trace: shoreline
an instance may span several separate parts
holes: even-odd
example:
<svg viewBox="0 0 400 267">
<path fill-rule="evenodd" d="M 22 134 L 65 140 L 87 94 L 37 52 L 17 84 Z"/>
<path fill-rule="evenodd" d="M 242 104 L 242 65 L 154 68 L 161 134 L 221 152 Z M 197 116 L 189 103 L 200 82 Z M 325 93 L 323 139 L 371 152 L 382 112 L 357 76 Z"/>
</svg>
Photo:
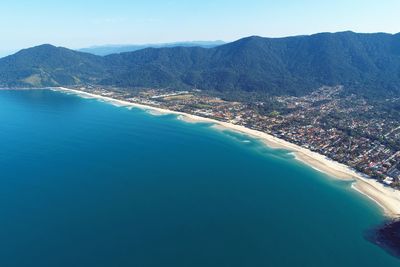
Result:
<svg viewBox="0 0 400 267">
<path fill-rule="evenodd" d="M 177 115 L 177 119 L 190 123 L 211 123 L 213 128 L 224 131 L 226 130 L 240 133 L 259 140 L 269 147 L 275 149 L 284 149 L 293 153 L 296 160 L 300 161 L 314 169 L 331 177 L 342 180 L 353 181 L 351 188 L 370 200 L 374 201 L 377 205 L 383 209 L 385 215 L 393 219 L 400 218 L 400 191 L 387 187 L 375 180 L 370 178 L 363 174 L 359 173 L 347 166 L 338 162 L 333 161 L 325 156 L 284 140 L 263 132 L 247 128 L 243 126 L 185 113 L 146 105 L 112 98 L 107 96 L 98 95 L 78 90 L 61 87 L 53 87 L 48 89 L 55 91 L 67 93 L 72 93 L 84 97 L 84 96 L 98 99 L 123 106 L 134 107 L 147 111 L 154 115 L 165 115 L 172 114 Z"/>
</svg>

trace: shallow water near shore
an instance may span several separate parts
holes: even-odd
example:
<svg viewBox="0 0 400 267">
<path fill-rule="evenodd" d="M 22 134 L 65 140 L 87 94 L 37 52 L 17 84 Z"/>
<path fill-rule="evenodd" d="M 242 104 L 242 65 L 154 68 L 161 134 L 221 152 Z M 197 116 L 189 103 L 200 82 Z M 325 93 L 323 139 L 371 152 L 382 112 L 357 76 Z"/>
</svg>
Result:
<svg viewBox="0 0 400 267">
<path fill-rule="evenodd" d="M 258 141 L 239 134 L 218 131 L 206 124 L 191 124 L 178 120 L 175 115 L 155 116 L 141 110 L 115 106 L 99 101 L 47 90 L 28 91 L 0 91 L 0 236 L 0 266 L 198 266 L 399 266 L 400 261 L 364 238 L 364 232 L 380 224 L 385 220 L 379 207 L 350 188 L 350 183 L 330 178 L 295 160 L 288 151 L 270 149 Z"/>
</svg>

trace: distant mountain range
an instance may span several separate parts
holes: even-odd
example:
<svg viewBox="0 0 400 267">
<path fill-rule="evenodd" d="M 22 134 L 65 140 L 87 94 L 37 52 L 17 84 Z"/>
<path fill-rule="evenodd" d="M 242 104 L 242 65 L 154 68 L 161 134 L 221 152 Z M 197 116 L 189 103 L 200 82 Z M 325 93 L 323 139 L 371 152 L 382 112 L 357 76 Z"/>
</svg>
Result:
<svg viewBox="0 0 400 267">
<path fill-rule="evenodd" d="M 182 42 L 166 43 L 154 44 L 132 45 L 112 45 L 94 46 L 86 48 L 79 49 L 80 52 L 85 52 L 101 56 L 111 55 L 112 54 L 128 52 L 132 52 L 148 48 L 154 48 L 177 47 L 194 47 L 211 48 L 222 45 L 226 42 L 217 40 L 219 41 L 202 41 Z"/>
<path fill-rule="evenodd" d="M 255 92 L 271 95 L 303 95 L 323 85 L 344 85 L 348 91 L 375 97 L 400 96 L 400 33 L 395 35 L 382 33 L 364 34 L 350 32 L 322 33 L 313 35 L 278 38 L 247 37 L 234 42 L 211 48 L 193 47 L 184 47 L 148 48 L 132 52 L 100 56 L 47 45 L 43 45 L 23 50 L 13 55 L 0 59 L 0 87 L 19 87 L 64 86 L 85 84 L 110 85 L 129 88 L 140 87 L 171 87 L 179 89 L 196 88 L 207 90 L 215 90 L 229 94 Z"/>
</svg>

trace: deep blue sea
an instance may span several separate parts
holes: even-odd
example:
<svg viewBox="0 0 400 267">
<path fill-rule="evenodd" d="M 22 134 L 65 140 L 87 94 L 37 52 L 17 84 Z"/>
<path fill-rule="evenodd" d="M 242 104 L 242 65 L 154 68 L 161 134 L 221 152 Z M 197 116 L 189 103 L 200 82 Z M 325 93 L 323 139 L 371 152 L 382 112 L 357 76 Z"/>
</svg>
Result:
<svg viewBox="0 0 400 267">
<path fill-rule="evenodd" d="M 205 124 L 193 124 L 182 122 L 172 115 L 154 116 L 141 110 L 115 106 L 96 100 L 46 90 L 0 91 L 0 267 L 117 267 L 121 266 L 196 267 L 321 266 L 334 267 L 359 266 L 383 267 L 400 266 L 400 261 L 364 239 L 364 232 L 383 222 L 382 212 L 375 204 L 351 189 L 349 183 L 332 179 L 296 161 L 288 151 L 269 149 L 257 141 L 238 134 L 218 131 Z"/>
</svg>

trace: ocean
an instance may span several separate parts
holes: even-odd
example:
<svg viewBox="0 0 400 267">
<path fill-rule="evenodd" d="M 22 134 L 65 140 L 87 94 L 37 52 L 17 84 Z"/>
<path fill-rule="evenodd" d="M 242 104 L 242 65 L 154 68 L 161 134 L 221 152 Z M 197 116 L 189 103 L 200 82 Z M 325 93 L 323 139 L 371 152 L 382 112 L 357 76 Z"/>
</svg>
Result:
<svg viewBox="0 0 400 267">
<path fill-rule="evenodd" d="M 232 132 L 223 132 L 203 123 L 196 124 L 179 121 L 175 115 L 155 116 L 143 111 L 48 90 L 3 90 L 0 94 L 0 266 L 8 267 L 121 266 L 199 267 L 316 266 L 386 266 L 400 266 L 400 261 L 366 239 L 364 233 L 384 222 L 383 212 L 375 203 L 351 189 L 351 183 L 329 177 L 297 161 L 288 151 L 268 148 L 257 140 Z"/>
</svg>

